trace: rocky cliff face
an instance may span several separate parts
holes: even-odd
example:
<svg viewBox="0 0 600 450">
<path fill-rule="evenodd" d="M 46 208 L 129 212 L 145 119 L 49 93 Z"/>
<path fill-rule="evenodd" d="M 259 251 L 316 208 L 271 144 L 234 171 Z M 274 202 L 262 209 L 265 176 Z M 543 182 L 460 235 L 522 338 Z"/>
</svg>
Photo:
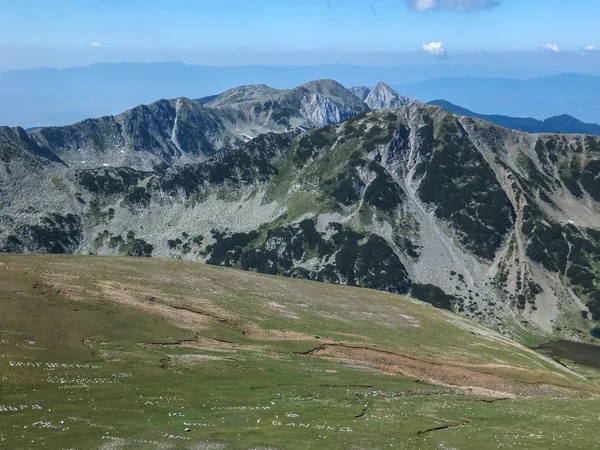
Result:
<svg viewBox="0 0 600 450">
<path fill-rule="evenodd" d="M 297 128 L 285 133 L 264 133 L 246 142 L 232 140 L 229 148 L 189 164 L 165 166 L 67 166 L 61 161 L 74 159 L 65 149 L 58 156 L 42 138 L 17 129 L 0 129 L 1 176 L 0 195 L 0 248 L 6 252 L 69 252 L 186 258 L 268 273 L 412 294 L 439 307 L 452 309 L 516 336 L 527 331 L 558 333 L 575 339 L 600 318 L 600 266 L 600 139 L 579 135 L 531 134 L 504 129 L 476 119 L 454 116 L 439 107 L 416 104 L 357 115 L 337 124 L 305 131 Z M 307 122 L 344 119 L 340 104 L 345 95 L 336 85 L 317 83 L 286 94 L 289 103 L 298 106 L 294 116 Z M 238 97 L 242 115 L 257 99 L 249 92 Z M 103 152 L 90 143 L 107 141 L 106 134 L 88 135 L 89 151 Z M 180 148 L 187 133 L 175 134 Z M 207 136 L 201 124 L 194 132 Z M 214 110 L 231 108 L 230 101 Z"/>
<path fill-rule="evenodd" d="M 241 131 L 248 139 L 265 132 L 274 131 L 278 132 L 298 128 L 305 129 L 335 124 L 354 115 L 368 110 L 367 106 L 342 85 L 333 80 L 319 80 L 310 82 L 296 88 L 287 90 L 276 90 L 263 85 L 247 86 L 236 88 L 219 95 L 197 100 L 203 104 L 218 111 L 225 119 L 231 129 Z"/>
<path fill-rule="evenodd" d="M 369 94 L 371 90 L 369 87 L 365 86 L 356 86 L 349 88 L 349 90 L 362 101 L 364 102 Z"/>
</svg>

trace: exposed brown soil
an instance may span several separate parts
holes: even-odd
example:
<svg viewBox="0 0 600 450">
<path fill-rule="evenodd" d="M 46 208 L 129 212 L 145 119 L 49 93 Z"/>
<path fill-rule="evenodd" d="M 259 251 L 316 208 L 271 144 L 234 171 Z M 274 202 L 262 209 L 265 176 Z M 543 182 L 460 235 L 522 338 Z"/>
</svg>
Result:
<svg viewBox="0 0 600 450">
<path fill-rule="evenodd" d="M 458 388 L 466 393 L 491 397 L 510 397 L 536 395 L 566 393 L 570 391 L 562 387 L 538 384 L 532 384 L 513 381 L 496 375 L 478 372 L 464 367 L 445 364 L 437 364 L 423 361 L 397 354 L 361 347 L 355 347 L 337 344 L 327 344 L 309 353 L 321 357 L 332 358 L 345 363 L 364 366 L 384 373 L 397 374 L 412 377 L 434 384 Z"/>
<path fill-rule="evenodd" d="M 181 308 L 176 308 L 156 300 L 150 291 L 146 291 L 139 289 L 133 289 L 129 286 L 122 285 L 115 283 L 106 282 L 99 284 L 104 296 L 115 302 L 142 309 L 147 312 L 159 315 L 171 321 L 182 328 L 193 331 L 198 331 L 204 328 L 211 323 L 211 319 L 206 315 Z"/>
<path fill-rule="evenodd" d="M 93 287 L 99 290 L 90 291 L 77 284 L 71 284 L 73 278 L 47 273 L 45 277 L 47 284 L 58 290 L 60 294 L 72 300 L 79 301 L 84 301 L 91 296 L 97 296 L 129 306 L 139 308 L 147 312 L 159 315 L 188 330 L 197 331 L 207 327 L 212 321 L 230 326 L 250 338 L 258 340 L 315 340 L 315 336 L 296 332 L 273 330 L 265 330 L 253 325 L 238 325 L 227 311 L 223 310 L 207 299 L 187 297 L 173 297 L 161 292 L 137 285 L 107 281 L 102 281 Z"/>
</svg>

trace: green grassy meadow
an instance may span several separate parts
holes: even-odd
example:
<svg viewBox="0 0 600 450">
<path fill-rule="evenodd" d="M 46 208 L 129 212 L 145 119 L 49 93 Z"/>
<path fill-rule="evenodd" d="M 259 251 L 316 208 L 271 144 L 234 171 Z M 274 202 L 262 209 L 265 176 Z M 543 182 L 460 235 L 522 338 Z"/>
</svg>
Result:
<svg viewBox="0 0 600 450">
<path fill-rule="evenodd" d="M 571 371 L 547 358 L 456 315 L 419 302 L 381 292 L 274 277 L 204 265 L 170 260 L 78 256 L 4 255 L 0 257 L 0 449 L 251 449 L 255 448 L 300 449 L 369 449 L 594 448 L 600 436 L 597 426 L 600 409 L 596 370 Z"/>
</svg>

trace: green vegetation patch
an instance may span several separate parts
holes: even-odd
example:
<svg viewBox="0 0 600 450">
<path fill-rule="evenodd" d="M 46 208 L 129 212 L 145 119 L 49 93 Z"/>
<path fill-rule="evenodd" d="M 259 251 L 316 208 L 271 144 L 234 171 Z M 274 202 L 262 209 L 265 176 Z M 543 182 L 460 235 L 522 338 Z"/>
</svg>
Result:
<svg viewBox="0 0 600 450">
<path fill-rule="evenodd" d="M 63 254 L 75 252 L 81 242 L 83 235 L 83 226 L 80 217 L 69 213 L 65 215 L 57 213 L 53 213 L 46 216 L 42 217 L 39 224 L 25 225 L 15 230 L 15 235 L 9 235 L 2 246 L 0 248 L 2 252 L 18 253 L 27 252 L 50 253 Z"/>
<path fill-rule="evenodd" d="M 570 159 L 562 160 L 558 165 L 558 171 L 560 179 L 572 195 L 579 198 L 583 196 L 583 192 L 579 184 L 579 182 L 581 175 L 581 160 L 575 156 Z"/>
<path fill-rule="evenodd" d="M 482 156 L 461 132 L 455 120 L 449 116 L 441 123 L 436 140 L 438 145 L 428 161 L 418 192 L 422 200 L 435 206 L 436 217 L 450 221 L 453 225 L 461 242 L 470 250 L 477 255 L 491 260 L 515 221 L 515 213 L 510 202 L 496 178 L 494 173 Z"/>
<path fill-rule="evenodd" d="M 211 264 L 230 266 L 264 273 L 325 282 L 360 286 L 397 293 L 407 293 L 411 285 L 406 269 L 388 243 L 381 237 L 373 234 L 367 235 L 354 231 L 337 223 L 330 223 L 328 233 L 321 233 L 316 230 L 316 225 L 314 219 L 306 219 L 296 224 L 280 226 L 247 233 L 236 233 L 230 234 L 216 230 L 211 231 L 216 243 L 207 246 L 206 251 L 209 255 L 207 262 Z M 314 260 L 309 264 L 304 264 L 310 260 Z"/>
<path fill-rule="evenodd" d="M 129 168 L 123 167 L 116 169 L 102 168 L 96 169 L 82 170 L 75 173 L 75 179 L 83 188 L 92 193 L 110 196 L 113 195 L 122 195 L 128 192 L 132 188 L 137 186 L 138 182 L 151 174 L 139 171 Z"/>
<path fill-rule="evenodd" d="M 600 160 L 591 160 L 585 164 L 580 177 L 581 184 L 584 188 L 590 195 L 593 198 L 600 203 Z"/>
<path fill-rule="evenodd" d="M 420 300 L 431 304 L 436 307 L 446 309 L 450 311 L 454 311 L 457 304 L 457 298 L 451 295 L 446 294 L 441 288 L 431 284 L 423 284 L 413 283 L 410 294 L 411 296 Z"/>
<path fill-rule="evenodd" d="M 274 162 L 287 147 L 295 133 L 269 133 L 260 136 L 250 141 L 239 148 L 217 154 L 208 160 L 197 164 L 190 164 L 183 167 L 176 167 L 150 180 L 148 187 L 149 192 L 165 192 L 171 194 L 182 193 L 189 197 L 206 189 L 225 184 L 236 186 L 248 185 L 254 182 L 265 182 L 274 178 L 278 172 Z"/>
<path fill-rule="evenodd" d="M 405 195 L 403 191 L 382 166 L 375 161 L 371 161 L 368 168 L 376 174 L 375 178 L 367 187 L 364 194 L 364 199 L 365 203 L 381 210 L 390 212 L 401 206 Z"/>
<path fill-rule="evenodd" d="M 588 228 L 583 229 L 570 224 L 562 225 L 553 221 L 548 217 L 536 206 L 528 204 L 524 208 L 524 221 L 522 230 L 528 237 L 527 256 L 551 272 L 557 272 L 566 278 L 580 296 L 588 299 L 588 306 L 595 320 L 600 320 L 600 287 L 597 281 L 600 274 L 600 267 L 598 263 L 600 259 L 600 230 Z"/>
</svg>

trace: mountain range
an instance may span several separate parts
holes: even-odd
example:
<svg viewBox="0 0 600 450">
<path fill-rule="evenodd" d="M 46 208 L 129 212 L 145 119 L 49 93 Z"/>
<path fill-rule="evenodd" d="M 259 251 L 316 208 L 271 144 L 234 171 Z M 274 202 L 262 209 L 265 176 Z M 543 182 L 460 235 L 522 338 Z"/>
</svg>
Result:
<svg viewBox="0 0 600 450">
<path fill-rule="evenodd" d="M 600 123 L 600 114 L 597 107 L 600 97 L 597 88 L 600 77 L 596 75 L 570 74 L 562 74 L 553 76 L 527 79 L 516 79 L 473 77 L 456 77 L 434 78 L 407 84 L 391 84 L 394 88 L 405 95 L 427 101 L 442 99 L 485 114 L 497 114 L 515 117 L 531 117 L 541 120 L 545 118 L 567 114 L 574 116 L 586 122 Z"/>
<path fill-rule="evenodd" d="M 523 133 L 402 97 L 386 85 L 348 89 L 333 80 L 319 80 L 285 91 L 261 85 L 245 86 L 196 100 L 179 98 L 142 105 L 118 115 L 86 120 L 69 126 L 41 128 L 28 133 L 22 128 L 0 127 L 0 250 L 6 252 L 74 253 L 182 258 L 277 275 L 371 288 L 414 297 L 460 313 L 519 339 L 531 332 L 582 340 L 600 317 L 600 266 L 600 139 L 586 134 Z"/>
<path fill-rule="evenodd" d="M 571 116 L 563 114 L 564 115 L 556 116 L 543 120 L 539 120 L 531 118 L 524 118 L 496 115 L 479 114 L 451 103 L 445 100 L 435 100 L 427 103 L 439 106 L 455 114 L 482 119 L 506 128 L 510 128 L 535 133 L 550 133 L 557 132 L 562 133 L 600 135 L 600 125 L 583 122 Z"/>
<path fill-rule="evenodd" d="M 479 112 L 539 118 L 568 114 L 588 122 L 600 123 L 596 106 L 600 100 L 596 93 L 599 77 L 595 75 L 558 75 L 541 78 L 538 73 L 518 71 L 503 67 L 487 68 L 457 65 L 452 61 L 439 64 L 389 67 L 336 65 L 296 66 L 196 66 L 179 63 L 107 63 L 63 69 L 44 68 L 0 73 L 0 123 L 13 126 L 31 127 L 69 124 L 86 118 L 117 114 L 136 105 L 149 103 L 159 98 L 199 98 L 246 84 L 265 83 L 278 89 L 288 89 L 315 79 L 333 78 L 348 86 L 374 84 L 379 80 L 384 80 L 404 95 L 424 101 L 443 99 Z"/>
</svg>

